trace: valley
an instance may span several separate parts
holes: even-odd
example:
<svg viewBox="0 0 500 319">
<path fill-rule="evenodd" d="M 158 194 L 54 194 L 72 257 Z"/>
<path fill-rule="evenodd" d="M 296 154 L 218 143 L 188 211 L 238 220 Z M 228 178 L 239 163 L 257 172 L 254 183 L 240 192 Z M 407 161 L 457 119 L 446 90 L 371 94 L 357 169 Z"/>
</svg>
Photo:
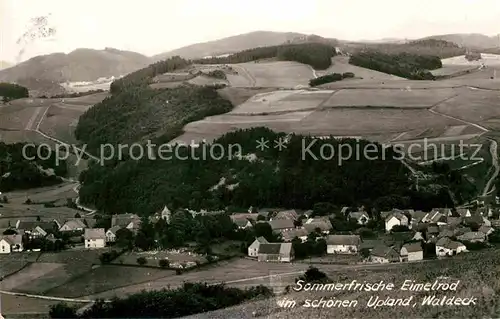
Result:
<svg viewBox="0 0 500 319">
<path fill-rule="evenodd" d="M 300 167 L 294 174 L 316 174 L 319 166 L 326 174 L 343 174 L 323 164 L 291 164 L 297 159 L 288 152 L 275 162 L 269 161 L 266 154 L 245 152 L 263 163 L 260 170 L 255 164 L 207 164 L 213 173 L 198 163 L 183 164 L 173 160 L 172 166 L 127 160 L 121 165 L 89 169 L 89 160 L 98 161 L 97 142 L 130 143 L 156 139 L 172 145 L 193 145 L 217 141 L 225 136 L 236 141 L 249 137 L 248 146 L 263 134 L 297 138 L 357 139 L 403 148 L 408 158 L 386 164 L 347 164 L 351 173 L 345 173 L 340 180 L 355 180 L 365 171 L 367 180 L 359 189 L 373 189 L 385 174 L 394 180 L 388 183 L 392 189 L 379 189 L 369 203 L 376 205 L 381 194 L 406 186 L 424 187 L 426 179 L 432 179 L 434 162 L 446 163 L 475 189 L 470 201 L 494 203 L 499 169 L 497 144 L 500 140 L 500 80 L 496 76 L 500 63 L 495 55 L 484 55 L 483 62 L 471 63 L 460 57 L 442 59 L 443 67 L 432 72 L 438 79 L 431 81 L 411 80 L 349 64 L 348 56 L 334 56 L 330 67 L 320 71 L 299 62 L 264 59 L 251 62 L 227 64 L 193 64 L 181 69 L 156 75 L 144 85 L 117 93 L 103 92 L 70 98 L 22 98 L 0 105 L 0 141 L 10 143 L 24 142 L 51 145 L 75 145 L 88 151 L 87 157 L 75 167 L 76 154 L 70 154 L 68 160 L 68 176 L 56 186 L 0 193 L 9 200 L 0 206 L 0 228 L 4 231 L 20 220 L 36 222 L 39 217 L 45 221 L 83 219 L 101 223 L 105 216 L 142 211 L 146 217 L 165 219 L 152 212 L 159 205 L 187 205 L 203 216 L 189 233 L 205 239 L 211 249 L 226 241 L 236 244 L 229 253 L 213 254 L 224 259 L 208 265 L 196 264 L 193 269 L 154 265 L 150 256 L 143 265 L 135 247 L 127 263 L 126 253 L 137 241 L 124 246 L 108 243 L 97 249 L 89 249 L 80 242 L 61 251 L 26 251 L 0 255 L 3 267 L 0 294 L 6 314 L 25 314 L 46 313 L 49 306 L 61 300 L 82 310 L 98 299 L 124 298 L 133 293 L 178 288 L 185 282 L 226 283 L 229 287 L 244 288 L 257 285 L 272 286 L 272 275 L 282 275 L 283 284 L 290 284 L 311 265 L 318 265 L 331 276 L 375 280 L 388 273 L 394 281 L 411 274 L 418 279 L 437 276 L 420 263 L 445 268 L 437 273 L 458 276 L 462 266 L 446 266 L 441 259 L 424 260 L 411 264 L 399 263 L 391 265 L 361 262 L 358 254 L 345 262 L 342 256 L 326 255 L 326 264 L 305 259 L 292 263 L 266 263 L 242 255 L 241 248 L 256 238 L 257 231 L 234 227 L 229 235 L 217 227 L 204 238 L 203 226 L 223 225 L 226 220 L 201 213 L 206 202 L 215 205 L 202 197 L 212 179 L 227 179 L 244 190 L 214 192 L 214 198 L 248 204 L 244 197 L 251 193 L 259 193 L 259 198 L 274 199 L 283 195 L 271 192 L 275 189 L 289 190 L 297 198 L 308 188 L 328 189 L 340 199 L 354 192 L 348 183 L 304 178 L 303 184 L 278 182 L 271 177 L 281 168 Z M 472 262 L 479 272 L 479 260 L 487 260 L 488 269 L 497 260 L 483 250 L 457 259 L 456 265 Z M 309 80 L 328 74 L 353 72 L 355 77 L 310 88 Z M 465 143 L 464 154 L 471 154 L 477 144 L 479 160 L 463 160 L 448 151 Z M 422 156 L 428 142 L 444 148 L 449 158 Z M 179 252 L 170 246 L 169 255 L 178 256 L 181 263 L 197 260 L 195 251 Z M 196 213 L 192 219 L 178 221 L 175 228 L 166 226 L 165 233 L 175 230 L 177 237 L 184 230 L 180 225 L 196 220 Z M 461 200 L 461 190 L 450 196 L 458 208 L 471 206 Z M 374 235 L 383 238 L 397 235 L 384 233 L 384 225 L 373 227 Z M 121 252 L 111 263 L 103 261 L 102 256 L 117 249 Z M 261 302 L 251 302 L 246 310 L 263 312 Z M 238 181 L 238 177 L 257 179 L 253 188 Z M 183 179 L 178 185 L 163 184 L 166 179 Z M 137 198 L 146 201 L 154 196 L 156 202 L 137 205 Z M 198 237 L 184 241 L 182 247 L 201 241 Z M 463 290 L 479 293 L 477 284 L 472 284 Z M 308 205 L 307 200 L 297 199 L 289 205 Z M 209 74 L 214 70 L 223 71 L 224 79 Z M 189 202 L 180 201 L 185 192 L 193 195 Z M 113 202 L 112 208 L 103 205 L 94 210 L 92 205 Z M 228 239 L 231 235 L 248 232 L 246 237 Z M 309 197 L 331 199 L 313 191 Z M 236 214 L 247 209 L 240 206 L 229 212 Z M 148 243 L 147 233 L 143 239 L 152 251 L 155 243 Z M 269 314 L 278 317 L 287 311 L 278 310 Z M 80 195 L 90 207 L 79 206 Z M 148 188 L 133 188 L 150 180 Z M 196 182 L 200 189 L 196 194 L 190 190 Z M 238 135 L 240 130 L 251 130 L 248 136 Z M 76 180 L 85 170 L 84 176 L 82 185 Z M 133 228 L 134 236 L 142 232 L 142 228 Z M 114 204 L 115 196 L 127 199 Z M 393 196 L 403 198 L 408 194 L 401 192 Z M 480 279 L 489 278 L 485 272 L 480 272 Z M 227 310 L 238 314 L 238 307 Z M 268 183 L 277 188 L 260 187 Z M 297 298 L 303 298 L 305 294 L 292 294 Z M 299 145 L 295 139 L 290 145 Z"/>
</svg>

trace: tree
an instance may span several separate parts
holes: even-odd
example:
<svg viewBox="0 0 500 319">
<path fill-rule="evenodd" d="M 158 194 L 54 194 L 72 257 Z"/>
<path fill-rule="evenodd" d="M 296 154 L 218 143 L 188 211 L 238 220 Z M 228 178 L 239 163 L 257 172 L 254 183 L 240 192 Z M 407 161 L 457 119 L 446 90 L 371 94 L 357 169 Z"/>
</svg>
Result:
<svg viewBox="0 0 500 319">
<path fill-rule="evenodd" d="M 361 256 L 364 258 L 368 258 L 370 255 L 370 249 L 366 248 L 362 248 L 360 251 Z"/>
<path fill-rule="evenodd" d="M 80 213 L 76 213 L 74 217 L 77 218 L 81 218 L 81 217 Z"/>
<path fill-rule="evenodd" d="M 3 203 L 8 203 L 9 202 L 7 197 L 5 194 L 3 197 Z"/>
<path fill-rule="evenodd" d="M 170 264 L 169 260 L 167 259 L 161 259 L 159 262 L 159 266 L 162 268 L 168 268 Z"/>
<path fill-rule="evenodd" d="M 298 280 L 303 280 L 308 283 L 319 283 L 328 282 L 329 280 L 328 276 L 317 268 L 316 267 L 310 266 L 307 270 L 304 275 L 299 277 Z"/>
<path fill-rule="evenodd" d="M 17 231 L 11 228 L 6 229 L 3 233 L 3 235 L 14 235 L 18 234 Z"/>
<path fill-rule="evenodd" d="M 41 217 L 39 216 L 37 216 L 36 219 L 36 221 L 40 222 L 41 221 Z"/>
<path fill-rule="evenodd" d="M 134 240 L 134 233 L 130 230 L 126 228 L 122 228 L 116 231 L 116 240 L 115 242 L 118 247 L 131 249 L 133 248 Z"/>
<path fill-rule="evenodd" d="M 147 259 L 144 257 L 139 257 L 138 259 L 137 257 L 137 262 L 139 265 L 143 265 L 147 264 Z"/>
<path fill-rule="evenodd" d="M 25 202 L 23 202 L 27 205 L 31 205 L 32 203 L 31 199 L 27 198 Z"/>
</svg>

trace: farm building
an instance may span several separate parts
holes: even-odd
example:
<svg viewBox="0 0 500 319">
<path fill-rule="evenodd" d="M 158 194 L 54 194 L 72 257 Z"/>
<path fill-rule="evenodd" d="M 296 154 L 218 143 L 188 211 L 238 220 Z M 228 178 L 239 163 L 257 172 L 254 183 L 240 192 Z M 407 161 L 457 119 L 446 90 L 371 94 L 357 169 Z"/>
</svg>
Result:
<svg viewBox="0 0 500 319">
<path fill-rule="evenodd" d="M 273 231 L 278 232 L 282 231 L 291 230 L 295 228 L 294 220 L 288 219 L 274 219 L 269 222 L 269 223 Z"/>
<path fill-rule="evenodd" d="M 122 229 L 123 228 L 119 226 L 115 226 L 108 229 L 105 234 L 106 238 L 106 242 L 109 243 L 107 242 L 111 243 L 116 241 L 116 235 L 118 230 Z"/>
<path fill-rule="evenodd" d="M 0 242 L 0 253 L 3 254 L 8 254 L 12 252 L 19 252 L 23 251 L 22 235 L 5 235 L 1 237 Z"/>
<path fill-rule="evenodd" d="M 373 249 L 370 253 L 370 257 L 372 262 L 379 263 L 384 263 L 399 262 L 400 260 L 400 256 L 398 252 L 392 247 L 382 246 L 383 245 L 373 248 Z"/>
<path fill-rule="evenodd" d="M 251 257 L 257 257 L 258 255 L 259 248 L 261 244 L 268 244 L 268 241 L 263 237 L 259 237 L 255 239 L 255 240 L 248 248 L 248 256 Z"/>
<path fill-rule="evenodd" d="M 294 258 L 294 253 L 293 248 L 291 243 L 265 243 L 259 245 L 258 254 L 258 261 L 275 262 L 291 262 Z"/>
<path fill-rule="evenodd" d="M 329 235 L 326 240 L 327 244 L 327 254 L 357 254 L 361 243 L 361 238 L 357 235 Z"/>
<path fill-rule="evenodd" d="M 82 231 L 87 227 L 85 223 L 82 219 L 76 218 L 75 219 L 71 219 L 64 222 L 64 223 L 59 229 L 59 231 L 63 232 L 70 231 Z"/>
<path fill-rule="evenodd" d="M 450 238 L 444 237 L 443 237 L 436 242 L 436 255 L 439 256 L 452 256 L 460 253 L 466 251 L 466 247 L 465 245 L 461 243 L 456 241 L 452 241 Z"/>
<path fill-rule="evenodd" d="M 408 219 L 408 217 L 401 213 L 395 212 L 397 213 L 392 213 L 386 217 L 385 222 L 385 227 L 387 232 L 390 232 L 394 226 L 409 226 Z"/>
<path fill-rule="evenodd" d="M 412 261 L 423 260 L 423 250 L 420 242 L 416 242 L 414 243 L 410 243 L 403 245 L 400 251 L 401 261 L 405 262 L 406 261 Z"/>
<path fill-rule="evenodd" d="M 486 235 L 482 232 L 469 232 L 457 237 L 457 240 L 469 242 L 484 242 L 486 239 Z"/>
<path fill-rule="evenodd" d="M 84 237 L 85 243 L 85 248 L 101 248 L 105 247 L 106 238 L 106 234 L 104 228 L 89 228 L 85 229 Z"/>
<path fill-rule="evenodd" d="M 121 214 L 119 215 L 114 215 L 112 216 L 111 227 L 118 226 L 129 229 L 130 230 L 135 232 L 139 229 L 141 222 L 140 218 L 138 215 L 134 214 Z"/>
</svg>

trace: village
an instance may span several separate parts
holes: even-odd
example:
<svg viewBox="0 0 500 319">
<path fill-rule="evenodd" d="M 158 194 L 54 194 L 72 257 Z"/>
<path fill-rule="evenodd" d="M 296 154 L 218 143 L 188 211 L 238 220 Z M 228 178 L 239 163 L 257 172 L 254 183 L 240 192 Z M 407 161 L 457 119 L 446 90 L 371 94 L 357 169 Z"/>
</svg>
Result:
<svg viewBox="0 0 500 319">
<path fill-rule="evenodd" d="M 250 208 L 248 212 L 228 214 L 236 232 L 243 232 L 254 234 L 254 240 L 244 250 L 247 258 L 262 262 L 292 262 L 309 257 L 306 253 L 298 254 L 297 250 L 303 244 L 314 242 L 315 256 L 322 256 L 334 264 L 336 256 L 353 256 L 355 261 L 365 263 L 382 263 L 407 262 L 452 256 L 487 247 L 492 236 L 496 238 L 495 228 L 500 226 L 500 210 L 491 208 L 461 209 L 435 208 L 429 212 L 395 209 L 378 213 L 365 211 L 363 207 L 357 208 L 344 207 L 338 212 L 320 216 L 312 210 L 303 211 L 297 210 L 260 209 Z M 61 221 L 55 219 L 45 220 L 39 217 L 35 220 L 26 220 L 20 219 L 12 226 L 3 230 L 0 239 L 0 254 L 20 253 L 24 251 L 57 251 L 68 245 L 73 249 L 88 250 L 102 249 L 114 245 L 119 237 L 131 237 L 138 232 L 144 219 L 135 214 L 112 214 L 110 228 L 96 227 L 96 219 L 89 217 L 82 217 L 78 214 L 73 218 Z M 175 214 L 166 206 L 147 220 L 154 225 L 160 221 L 168 225 Z M 184 210 L 195 217 L 228 215 L 225 211 L 213 212 Z M 261 229 L 272 231 L 273 240 L 266 239 Z M 142 251 L 135 247 L 127 248 Z M 261 230 L 253 232 L 254 228 Z"/>
</svg>

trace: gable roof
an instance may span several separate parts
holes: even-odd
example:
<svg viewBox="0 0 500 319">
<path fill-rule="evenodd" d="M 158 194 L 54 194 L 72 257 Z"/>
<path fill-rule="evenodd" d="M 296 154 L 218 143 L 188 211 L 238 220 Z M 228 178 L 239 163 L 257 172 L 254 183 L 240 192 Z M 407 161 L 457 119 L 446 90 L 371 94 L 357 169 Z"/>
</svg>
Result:
<svg viewBox="0 0 500 319">
<path fill-rule="evenodd" d="M 56 223 L 53 221 L 26 221 L 20 220 L 18 224 L 17 229 L 21 229 L 30 231 L 35 229 L 38 225 L 41 229 L 46 230 L 51 230 L 55 228 Z"/>
<path fill-rule="evenodd" d="M 326 240 L 327 244 L 330 245 L 346 245 L 357 246 L 361 244 L 361 240 L 360 236 L 356 235 L 329 235 Z"/>
<path fill-rule="evenodd" d="M 84 221 L 87 226 L 88 227 L 93 229 L 97 222 L 95 219 L 91 218 L 84 218 Z"/>
<path fill-rule="evenodd" d="M 357 220 L 358 220 L 363 217 L 366 217 L 364 218 L 369 219 L 369 216 L 367 212 L 363 211 L 357 211 L 355 212 L 351 212 L 348 214 L 348 218 L 350 219 L 353 218 Z"/>
<path fill-rule="evenodd" d="M 246 227 L 249 223 L 251 224 L 249 220 L 247 219 L 237 219 L 232 222 L 237 225 L 239 227 Z"/>
<path fill-rule="evenodd" d="M 0 240 L 5 240 L 8 244 L 12 246 L 15 245 L 22 245 L 22 236 L 20 235 L 3 235 Z"/>
<path fill-rule="evenodd" d="M 237 214 L 232 214 L 231 213 L 230 218 L 233 222 L 234 223 L 239 220 L 246 220 L 250 219 L 253 220 L 257 220 L 257 219 L 259 215 L 258 213 L 235 213 Z"/>
<path fill-rule="evenodd" d="M 322 220 L 314 220 L 310 222 L 306 222 L 303 226 L 308 232 L 312 232 L 316 230 L 316 228 L 318 228 L 323 232 L 325 232 L 331 230 L 333 227 L 330 221 L 328 220 L 320 219 Z"/>
<path fill-rule="evenodd" d="M 300 228 L 298 229 L 293 229 L 289 231 L 282 231 L 281 234 L 283 238 L 283 240 L 287 241 L 291 241 L 292 240 L 296 237 L 300 238 L 301 237 L 307 236 L 309 232 L 308 231 L 306 228 Z"/>
<path fill-rule="evenodd" d="M 410 243 L 404 244 L 402 248 L 405 248 L 408 253 L 419 252 L 423 251 L 422 247 L 420 242 L 413 242 L 415 243 Z"/>
<path fill-rule="evenodd" d="M 480 227 L 478 231 L 483 233 L 485 234 L 489 234 L 493 229 L 494 231 L 493 227 L 484 225 Z"/>
<path fill-rule="evenodd" d="M 84 238 L 87 239 L 105 239 L 105 232 L 104 228 L 87 228 L 85 229 Z"/>
<path fill-rule="evenodd" d="M 402 213 L 398 212 L 393 212 L 388 215 L 387 216 L 385 219 L 386 222 L 393 218 L 393 217 L 397 219 L 402 223 L 408 223 L 408 217 Z"/>
<path fill-rule="evenodd" d="M 399 256 L 399 254 L 393 247 L 389 247 L 381 245 L 379 246 L 374 247 L 371 253 L 372 256 L 383 257 L 394 257 Z"/>
<path fill-rule="evenodd" d="M 289 219 L 274 219 L 268 222 L 273 230 L 290 229 L 296 228 L 293 220 Z"/>
<path fill-rule="evenodd" d="M 134 214 L 121 214 L 117 215 L 113 215 L 111 221 L 111 227 L 116 226 L 126 227 L 127 226 L 132 222 L 140 222 L 140 218 L 138 215 Z"/>
<path fill-rule="evenodd" d="M 263 236 L 260 236 L 256 238 L 257 241 L 262 244 L 269 243 Z"/>
<path fill-rule="evenodd" d="M 464 234 L 457 237 L 457 239 L 468 241 L 475 240 L 485 240 L 486 236 L 483 232 L 468 232 Z"/>
<path fill-rule="evenodd" d="M 289 256 L 291 254 L 293 247 L 292 248 L 292 243 L 281 243 L 280 245 L 280 249 L 279 254 L 282 255 Z"/>
<path fill-rule="evenodd" d="M 299 216 L 297 212 L 294 210 L 284 210 L 286 211 L 282 211 L 278 212 L 274 218 L 275 219 L 286 219 L 297 220 Z"/>
<path fill-rule="evenodd" d="M 264 244 L 259 245 L 258 252 L 258 254 L 279 254 L 281 250 L 281 243 L 262 243 Z"/>
<path fill-rule="evenodd" d="M 110 232 L 116 236 L 117 231 L 123 228 L 120 226 L 112 226 L 114 227 L 109 228 L 106 233 L 109 232 Z"/>
<path fill-rule="evenodd" d="M 86 228 L 87 226 L 84 222 L 84 220 L 78 218 L 74 218 L 66 221 L 65 222 L 61 227 L 63 227 L 65 226 L 72 230 L 80 228 Z"/>
</svg>

